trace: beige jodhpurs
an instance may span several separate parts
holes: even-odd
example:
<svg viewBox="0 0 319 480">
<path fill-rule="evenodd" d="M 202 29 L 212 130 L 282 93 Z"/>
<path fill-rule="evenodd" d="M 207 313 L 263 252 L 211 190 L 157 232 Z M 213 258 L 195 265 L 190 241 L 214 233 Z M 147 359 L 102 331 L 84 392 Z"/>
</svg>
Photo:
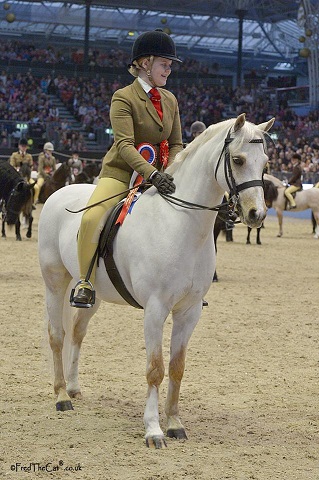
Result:
<svg viewBox="0 0 319 480">
<path fill-rule="evenodd" d="M 292 193 L 296 192 L 300 190 L 300 188 L 293 185 L 292 185 L 287 188 L 286 189 L 284 193 L 285 193 L 285 195 L 289 201 L 290 202 L 290 206 L 296 206 L 294 199 L 292 195 Z"/>
<path fill-rule="evenodd" d="M 78 259 L 80 271 L 80 280 L 84 281 L 85 279 L 98 244 L 99 237 L 105 223 L 110 208 L 116 204 L 128 194 L 126 193 L 118 196 L 89 209 L 84 212 L 82 219 L 78 237 Z M 100 178 L 96 187 L 92 195 L 89 200 L 87 205 L 93 204 L 104 199 L 120 193 L 128 189 L 128 185 L 113 178 Z M 94 286 L 96 270 L 96 261 L 89 279 Z"/>
</svg>

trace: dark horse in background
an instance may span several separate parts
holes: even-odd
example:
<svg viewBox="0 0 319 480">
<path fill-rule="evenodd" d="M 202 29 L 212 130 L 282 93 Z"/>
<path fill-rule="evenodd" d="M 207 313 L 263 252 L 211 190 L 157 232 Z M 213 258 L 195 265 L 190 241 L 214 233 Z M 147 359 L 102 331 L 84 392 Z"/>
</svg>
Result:
<svg viewBox="0 0 319 480">
<path fill-rule="evenodd" d="M 31 188 L 30 190 L 31 194 L 31 198 L 23 205 L 21 213 L 23 219 L 27 228 L 26 237 L 31 239 L 32 235 L 33 211 L 34 207 L 33 208 L 34 200 L 34 190 L 33 188 L 37 181 L 31 179 L 31 167 L 26 164 L 22 164 L 19 170 L 20 176 L 29 184 L 31 184 Z M 19 218 L 16 224 L 17 235 L 17 239 L 21 240 L 20 227 L 20 221 Z"/>
<path fill-rule="evenodd" d="M 2 237 L 6 237 L 4 226 L 4 221 L 9 225 L 15 225 L 16 229 L 16 236 L 17 240 L 21 240 L 20 229 L 20 221 L 19 217 L 22 210 L 26 203 L 32 199 L 31 192 L 32 186 L 23 179 L 16 169 L 5 160 L 0 160 L 0 199 L 2 207 L 1 209 L 3 218 L 2 229 Z"/>
<path fill-rule="evenodd" d="M 233 229 L 235 225 L 236 218 L 226 220 L 221 216 L 217 215 L 214 226 L 214 236 L 215 250 L 217 254 L 217 239 L 221 231 L 226 232 L 226 241 L 233 241 Z M 272 182 L 268 180 L 264 180 L 263 184 L 265 202 L 267 207 L 271 208 L 273 201 L 277 199 L 278 193 L 276 186 Z M 260 232 L 263 225 L 257 229 L 257 234 L 256 243 L 261 245 Z M 246 244 L 250 244 L 250 235 L 253 228 L 247 227 L 248 231 L 246 240 Z M 218 278 L 216 270 L 213 277 L 213 282 L 217 282 Z M 226 197 L 224 197 L 223 202 L 226 202 Z"/>
<path fill-rule="evenodd" d="M 90 162 L 85 165 L 81 173 L 80 173 L 76 176 L 75 177 L 74 183 L 78 184 L 79 183 L 84 183 L 93 184 L 95 179 L 99 174 L 100 173 L 101 165 L 96 162 Z"/>
<path fill-rule="evenodd" d="M 71 170 L 70 166 L 66 163 L 62 163 L 56 170 L 51 177 L 45 180 L 45 181 L 41 188 L 39 195 L 39 202 L 44 204 L 49 197 L 56 191 L 66 185 L 67 181 L 70 181 L 71 177 Z"/>
</svg>

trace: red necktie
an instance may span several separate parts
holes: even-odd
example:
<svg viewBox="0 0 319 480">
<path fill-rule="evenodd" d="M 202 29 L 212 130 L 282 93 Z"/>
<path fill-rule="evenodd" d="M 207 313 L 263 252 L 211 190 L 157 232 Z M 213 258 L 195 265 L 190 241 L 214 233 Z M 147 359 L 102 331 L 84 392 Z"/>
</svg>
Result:
<svg viewBox="0 0 319 480">
<path fill-rule="evenodd" d="M 149 92 L 151 95 L 151 97 L 150 98 L 161 120 L 162 120 L 163 116 L 163 114 L 161 104 L 161 96 L 159 92 L 156 88 L 152 88 Z"/>
</svg>

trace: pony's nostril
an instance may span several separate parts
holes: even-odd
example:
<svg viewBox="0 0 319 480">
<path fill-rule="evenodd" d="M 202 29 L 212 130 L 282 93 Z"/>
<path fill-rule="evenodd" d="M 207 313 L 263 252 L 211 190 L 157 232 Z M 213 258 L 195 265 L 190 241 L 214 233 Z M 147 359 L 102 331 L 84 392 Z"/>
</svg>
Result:
<svg viewBox="0 0 319 480">
<path fill-rule="evenodd" d="M 255 209 L 251 209 L 249 212 L 249 220 L 254 221 L 258 218 L 257 214 L 257 210 Z"/>
</svg>

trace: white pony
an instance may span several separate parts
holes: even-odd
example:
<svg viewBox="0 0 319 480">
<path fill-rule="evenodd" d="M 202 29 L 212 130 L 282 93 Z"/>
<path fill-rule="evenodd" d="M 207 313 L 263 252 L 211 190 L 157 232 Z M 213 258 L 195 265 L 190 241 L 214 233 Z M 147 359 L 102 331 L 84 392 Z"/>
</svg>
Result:
<svg viewBox="0 0 319 480">
<path fill-rule="evenodd" d="M 296 207 L 293 212 L 303 211 L 307 209 L 311 209 L 315 220 L 317 225 L 316 228 L 316 232 L 314 238 L 318 239 L 319 233 L 319 188 L 311 188 L 303 190 L 297 192 L 295 197 Z M 279 230 L 278 237 L 282 237 L 283 233 L 283 214 L 287 200 L 284 194 L 286 187 L 281 181 L 281 180 L 269 174 L 265 174 L 264 178 L 270 181 L 274 184 L 277 189 L 278 195 L 272 202 L 272 207 L 276 210 L 279 226 Z"/>
<path fill-rule="evenodd" d="M 162 353 L 163 324 L 171 311 L 173 321 L 169 368 L 169 381 L 166 408 L 169 437 L 188 438 L 179 416 L 178 404 L 180 387 L 184 370 L 187 344 L 200 317 L 202 308 L 202 299 L 209 289 L 215 268 L 215 254 L 212 231 L 217 211 L 211 208 L 221 203 L 225 191 L 229 190 L 243 222 L 252 227 L 259 227 L 266 215 L 262 183 L 262 172 L 267 160 L 264 133 L 273 126 L 274 119 L 257 126 L 246 121 L 244 113 L 237 117 L 211 126 L 186 148 L 167 171 L 174 176 L 176 187 L 176 198 L 183 199 L 172 204 L 168 196 L 161 196 L 154 186 L 149 188 L 139 199 L 119 230 L 114 242 L 114 258 L 121 276 L 129 292 L 144 310 L 144 325 L 147 367 L 146 374 L 148 388 L 144 420 L 147 446 L 158 448 L 167 446 L 164 435 L 159 423 L 158 400 L 159 388 L 164 376 L 164 365 Z M 54 360 L 54 389 L 57 396 L 57 410 L 72 409 L 71 397 L 80 398 L 81 394 L 78 378 L 78 364 L 80 349 L 90 319 L 97 310 L 101 300 L 112 303 L 127 305 L 111 282 L 101 260 L 96 275 L 96 303 L 92 309 L 81 309 L 71 308 L 68 303 L 70 290 L 79 278 L 77 255 L 77 235 L 82 215 L 69 213 L 66 209 L 75 210 L 85 206 L 93 190 L 93 185 L 80 184 L 67 186 L 53 194 L 44 205 L 39 222 L 39 255 L 41 268 L 46 287 L 46 300 L 49 338 Z M 62 351 L 64 343 L 71 349 L 68 362 L 63 361 Z M 71 330 L 70 338 L 66 333 Z"/>
</svg>

